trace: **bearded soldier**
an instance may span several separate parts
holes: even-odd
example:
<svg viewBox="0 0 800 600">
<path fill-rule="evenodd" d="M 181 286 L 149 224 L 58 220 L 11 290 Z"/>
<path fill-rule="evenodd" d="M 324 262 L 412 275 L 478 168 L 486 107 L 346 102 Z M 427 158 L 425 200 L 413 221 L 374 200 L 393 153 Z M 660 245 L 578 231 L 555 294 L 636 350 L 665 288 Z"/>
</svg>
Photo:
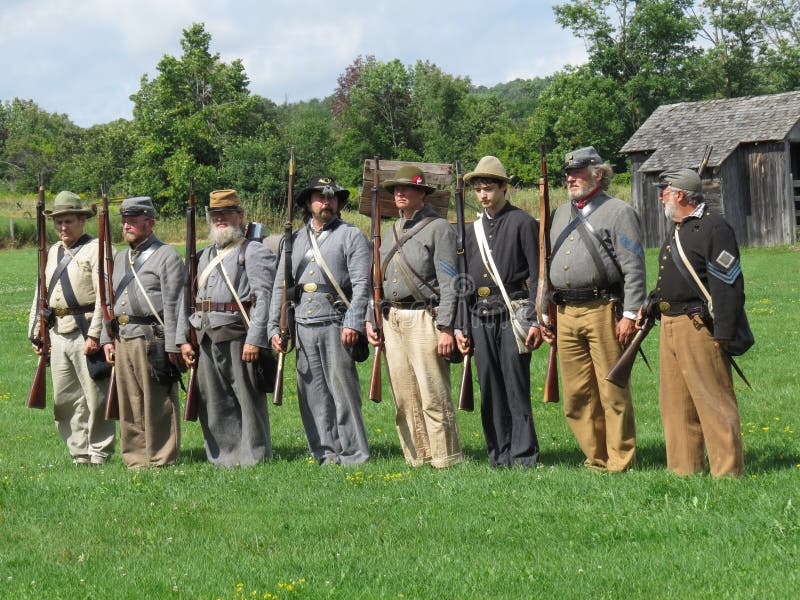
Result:
<svg viewBox="0 0 800 600">
<path fill-rule="evenodd" d="M 85 222 L 97 212 L 95 206 L 82 207 L 80 197 L 70 191 L 61 191 L 56 198 L 53 209 L 43 213 L 51 219 L 60 239 L 49 250 L 45 272 L 48 292 L 47 305 L 50 309 L 51 373 L 53 384 L 54 416 L 58 430 L 70 453 L 74 464 L 102 465 L 114 451 L 115 423 L 104 419 L 104 404 L 108 388 L 108 373 L 96 380 L 91 376 L 105 364 L 99 343 L 102 324 L 102 308 L 97 301 L 98 279 L 98 240 L 84 233 Z M 31 341 L 38 339 L 40 319 L 36 313 L 40 305 L 37 298 L 31 310 Z M 41 348 L 34 342 L 34 352 L 41 353 Z M 93 363 L 91 371 L 87 360 Z"/>
<path fill-rule="evenodd" d="M 362 414 L 361 392 L 355 361 L 367 359 L 368 348 L 364 334 L 364 320 L 370 292 L 369 279 L 371 257 L 367 239 L 355 226 L 342 220 L 340 213 L 350 194 L 329 177 L 316 177 L 298 194 L 297 201 L 303 212 L 304 226 L 293 234 L 292 266 L 295 284 L 296 360 L 298 396 L 301 415 L 311 454 L 319 464 L 357 464 L 365 462 L 370 456 Z M 274 287 L 270 315 L 270 332 L 272 347 L 278 352 L 283 350 L 278 326 L 284 290 L 278 281 Z M 278 273 L 284 269 L 282 255 Z"/>
<path fill-rule="evenodd" d="M 120 209 L 123 237 L 128 244 L 127 250 L 116 254 L 113 273 L 115 338 L 111 340 L 104 328 L 101 338 L 107 361 L 115 365 L 120 413 L 120 446 L 123 462 L 130 468 L 155 467 L 175 465 L 179 457 L 180 429 L 177 383 L 181 376 L 177 365 L 183 365 L 179 350 L 175 342 L 179 302 L 183 278 L 183 262 L 175 249 L 158 239 L 154 233 L 155 211 L 150 197 L 125 198 Z"/>
<path fill-rule="evenodd" d="M 202 427 L 207 458 L 213 464 L 225 467 L 253 465 L 271 457 L 271 442 L 265 393 L 259 386 L 257 372 L 259 361 L 271 361 L 267 333 L 267 319 L 277 259 L 273 253 L 260 243 L 251 242 L 244 237 L 244 212 L 236 190 L 211 191 L 209 208 L 211 244 L 200 253 L 198 260 L 197 296 L 194 300 L 195 311 L 190 315 L 186 315 L 186 303 L 182 302 L 177 338 L 186 364 L 196 365 L 200 398 L 198 416 Z M 200 351 L 199 358 L 188 341 L 189 326 L 196 328 Z"/>
</svg>

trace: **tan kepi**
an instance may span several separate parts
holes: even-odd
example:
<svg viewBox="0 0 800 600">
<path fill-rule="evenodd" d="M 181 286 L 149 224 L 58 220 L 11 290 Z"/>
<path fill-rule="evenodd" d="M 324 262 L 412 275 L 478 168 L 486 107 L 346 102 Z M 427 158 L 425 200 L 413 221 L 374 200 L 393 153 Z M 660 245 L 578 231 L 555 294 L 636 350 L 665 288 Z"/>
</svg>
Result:
<svg viewBox="0 0 800 600">
<path fill-rule="evenodd" d="M 504 167 L 500 160 L 494 156 L 488 155 L 481 159 L 475 168 L 475 170 L 464 175 L 463 179 L 467 183 L 475 178 L 484 178 L 497 180 L 507 182 L 510 180 Z"/>
<path fill-rule="evenodd" d="M 213 190 L 210 194 L 209 212 L 234 210 L 240 212 L 244 212 L 236 190 L 228 189 L 223 190 Z"/>
<path fill-rule="evenodd" d="M 83 215 L 89 218 L 97 214 L 97 207 L 93 204 L 84 207 L 80 197 L 75 193 L 68 191 L 61 191 L 56 197 L 52 210 L 46 210 L 42 212 L 46 217 L 53 218 L 60 215 L 71 214 Z"/>
</svg>

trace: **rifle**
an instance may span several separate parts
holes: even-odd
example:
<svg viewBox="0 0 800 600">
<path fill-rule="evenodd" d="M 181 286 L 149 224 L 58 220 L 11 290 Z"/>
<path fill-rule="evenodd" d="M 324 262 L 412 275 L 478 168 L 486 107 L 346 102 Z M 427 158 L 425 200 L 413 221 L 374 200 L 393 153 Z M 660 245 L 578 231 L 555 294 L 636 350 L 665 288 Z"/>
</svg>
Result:
<svg viewBox="0 0 800 600">
<path fill-rule="evenodd" d="M 98 263 L 99 297 L 102 309 L 104 323 L 108 334 L 113 341 L 116 337 L 113 308 L 114 304 L 113 279 L 113 254 L 111 224 L 109 214 L 109 203 L 106 185 L 101 183 L 102 209 L 98 218 Z M 115 374 L 115 369 L 112 365 L 106 402 L 105 420 L 119 420 L 119 408 Z"/>
<path fill-rule="evenodd" d="M 289 168 L 286 220 L 284 224 L 284 235 L 282 243 L 282 257 L 284 270 L 283 277 L 283 294 L 281 304 L 279 323 L 282 350 L 278 354 L 276 377 L 273 395 L 273 405 L 282 405 L 283 384 L 285 355 L 294 348 L 294 288 L 292 254 L 293 247 L 292 232 L 292 223 L 294 208 L 295 159 L 295 148 L 291 146 Z"/>
<path fill-rule="evenodd" d="M 455 196 L 455 202 L 457 225 L 456 233 L 457 237 L 457 265 L 460 277 L 458 307 L 458 313 L 464 316 L 462 327 L 462 333 L 467 340 L 471 350 L 463 356 L 461 381 L 458 402 L 458 409 L 472 413 L 474 409 L 474 394 L 471 364 L 472 346 L 471 318 L 467 294 L 467 283 L 468 279 L 467 262 L 465 251 L 466 229 L 464 210 L 464 183 L 460 161 L 455 162 L 457 181 Z"/>
<path fill-rule="evenodd" d="M 187 316 L 192 314 L 197 293 L 197 272 L 198 260 L 196 248 L 196 203 L 193 185 L 193 176 L 189 181 L 189 194 L 186 212 L 187 219 L 186 228 L 186 244 L 187 278 L 184 294 L 185 307 Z M 196 421 L 198 416 L 199 390 L 196 375 L 196 367 L 199 356 L 199 347 L 196 330 L 193 326 L 189 325 L 189 342 L 195 354 L 195 363 L 190 367 L 187 387 L 185 394 L 184 421 Z"/>
<path fill-rule="evenodd" d="M 382 402 L 381 353 L 384 347 L 383 331 L 383 319 L 382 306 L 383 298 L 380 247 L 381 243 L 381 216 L 379 194 L 379 159 L 375 156 L 371 205 L 371 226 L 373 261 L 372 276 L 373 298 L 373 306 L 375 322 L 374 329 L 380 343 L 375 348 L 370 382 L 369 399 L 377 403 Z"/>
<path fill-rule="evenodd" d="M 628 384 L 636 355 L 640 352 L 642 343 L 653 327 L 657 316 L 658 309 L 653 295 L 651 293 L 645 300 L 641 307 L 642 319 L 639 324 L 640 328 L 625 349 L 617 362 L 605 378 L 608 381 L 620 387 L 624 387 Z"/>
<path fill-rule="evenodd" d="M 38 184 L 38 197 L 36 213 L 37 225 L 38 255 L 38 277 L 37 286 L 38 300 L 39 338 L 32 342 L 39 347 L 41 351 L 25 407 L 42 409 L 46 408 L 46 370 L 50 363 L 50 349 L 47 312 L 48 313 L 48 300 L 46 274 L 47 255 L 46 222 L 44 213 L 45 203 L 44 180 L 43 174 L 40 173 Z"/>
<path fill-rule="evenodd" d="M 557 316 L 556 307 L 552 300 L 552 287 L 549 277 L 549 263 L 551 258 L 550 221 L 550 206 L 545 143 L 540 144 L 541 162 L 539 185 L 540 214 L 539 231 L 539 270 L 537 288 L 536 313 L 539 324 L 555 333 Z M 559 396 L 557 362 L 557 340 L 554 340 L 549 349 L 547 368 L 545 378 L 543 399 L 544 403 L 559 403 Z"/>
</svg>

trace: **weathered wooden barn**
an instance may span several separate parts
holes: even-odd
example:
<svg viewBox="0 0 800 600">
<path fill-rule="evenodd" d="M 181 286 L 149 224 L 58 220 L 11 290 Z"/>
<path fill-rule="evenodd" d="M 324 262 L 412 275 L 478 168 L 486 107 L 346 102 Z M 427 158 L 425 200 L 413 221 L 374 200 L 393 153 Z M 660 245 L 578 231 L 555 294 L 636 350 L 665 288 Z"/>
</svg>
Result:
<svg viewBox="0 0 800 600">
<path fill-rule="evenodd" d="M 734 228 L 740 245 L 765 246 L 797 243 L 800 224 L 800 91 L 779 94 L 666 105 L 658 107 L 621 149 L 631 160 L 632 184 L 632 204 L 642 218 L 645 242 L 648 247 L 660 246 L 669 226 L 664 216 L 657 189 L 653 185 L 662 171 L 682 167 L 699 168 L 708 144 L 713 147 L 703 175 L 704 191 L 712 208 L 723 213 Z"/>
</svg>

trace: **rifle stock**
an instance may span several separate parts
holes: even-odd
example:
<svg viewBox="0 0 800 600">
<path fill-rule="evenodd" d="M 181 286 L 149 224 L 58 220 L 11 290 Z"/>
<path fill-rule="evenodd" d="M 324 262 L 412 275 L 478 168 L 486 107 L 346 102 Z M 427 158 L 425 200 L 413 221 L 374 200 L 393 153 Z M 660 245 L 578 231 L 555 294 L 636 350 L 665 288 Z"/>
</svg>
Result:
<svg viewBox="0 0 800 600">
<path fill-rule="evenodd" d="M 380 343 L 374 347 L 374 352 L 369 392 L 369 399 L 377 403 L 382 402 L 381 354 L 384 348 L 383 329 L 383 315 L 381 306 L 383 301 L 382 281 L 380 248 L 381 244 L 381 216 L 379 194 L 380 181 L 379 176 L 379 159 L 375 156 L 371 205 L 371 223 L 373 262 L 372 275 L 374 320 L 375 319 L 374 329 Z"/>
<path fill-rule="evenodd" d="M 639 329 L 633 338 L 626 347 L 617 362 L 604 379 L 620 387 L 624 387 L 628 385 L 631 376 L 632 368 L 643 341 L 647 336 L 654 325 L 657 309 L 654 305 L 653 295 L 649 295 L 645 300 L 641 308 L 642 318 Z"/>
<path fill-rule="evenodd" d="M 31 408 L 44 409 L 46 405 L 46 370 L 49 365 L 50 353 L 48 326 L 46 315 L 47 308 L 47 292 L 46 271 L 47 255 L 46 224 L 44 212 L 45 206 L 44 177 L 40 173 L 38 182 L 37 219 L 38 266 L 37 279 L 39 332 L 38 344 L 41 351 L 26 403 L 26 407 Z"/>
<path fill-rule="evenodd" d="M 112 284 L 113 280 L 113 250 L 111 234 L 111 226 L 109 212 L 109 203 L 106 185 L 101 183 L 102 209 L 98 218 L 98 275 L 99 287 L 98 292 L 103 314 L 103 318 L 107 332 L 113 341 L 115 337 L 113 308 L 114 301 Z M 112 367 L 106 399 L 105 414 L 105 420 L 119 420 L 119 408 L 114 367 Z"/>
<path fill-rule="evenodd" d="M 291 147 L 290 153 L 289 172 L 287 195 L 287 207 L 286 220 L 284 224 L 284 236 L 282 246 L 282 255 L 284 271 L 283 276 L 283 294 L 281 304 L 279 323 L 282 350 L 278 354 L 275 382 L 273 396 L 273 405 L 282 405 L 285 355 L 292 350 L 294 343 L 294 301 L 288 295 L 294 293 L 292 254 L 292 223 L 294 208 L 294 190 L 296 163 L 295 158 L 295 148 Z"/>
<path fill-rule="evenodd" d="M 188 202 L 186 212 L 187 217 L 186 236 L 187 283 L 184 295 L 186 315 L 192 314 L 197 294 L 197 264 L 198 260 L 196 249 L 196 202 L 193 185 L 193 178 L 190 178 Z M 184 421 L 197 421 L 198 407 L 200 396 L 196 375 L 196 366 L 199 355 L 199 346 L 195 328 L 189 324 L 189 342 L 195 354 L 195 364 L 190 367 L 185 396 Z"/>
<path fill-rule="evenodd" d="M 466 230 L 464 200 L 464 183 L 460 161 L 456 161 L 455 165 L 457 181 L 455 193 L 455 203 L 457 223 L 456 235 L 457 233 L 456 255 L 460 281 L 458 287 L 458 313 L 463 316 L 463 320 L 460 324 L 463 336 L 468 340 L 469 352 L 464 355 L 462 362 L 462 374 L 459 391 L 458 408 L 471 413 L 474 409 L 474 393 L 471 364 L 472 346 L 471 318 L 468 297 L 469 290 L 467 264 L 465 249 L 466 237 Z"/>
<path fill-rule="evenodd" d="M 539 187 L 540 213 L 539 230 L 539 274 L 537 288 L 536 313 L 540 326 L 546 327 L 555 335 L 557 314 L 555 305 L 552 301 L 552 288 L 549 277 L 549 264 L 551 256 L 550 223 L 550 210 L 549 189 L 547 175 L 546 147 L 543 142 L 540 146 L 541 160 Z M 543 401 L 547 403 L 559 403 L 559 397 L 557 358 L 557 343 L 555 339 L 549 349 L 546 373 L 544 382 Z"/>
</svg>

